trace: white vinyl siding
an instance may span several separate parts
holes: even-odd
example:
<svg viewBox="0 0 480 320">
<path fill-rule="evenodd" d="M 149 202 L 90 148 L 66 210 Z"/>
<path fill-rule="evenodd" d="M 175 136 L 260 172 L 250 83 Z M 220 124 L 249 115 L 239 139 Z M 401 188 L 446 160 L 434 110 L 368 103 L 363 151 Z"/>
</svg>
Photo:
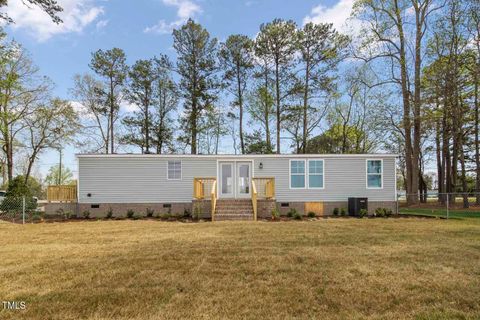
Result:
<svg viewBox="0 0 480 320">
<path fill-rule="evenodd" d="M 291 160 L 290 163 L 290 188 L 295 189 L 301 189 L 305 188 L 306 184 L 306 179 L 305 160 Z"/>
<path fill-rule="evenodd" d="M 168 175 L 167 178 L 169 180 L 181 180 L 182 176 L 182 170 L 181 161 L 177 160 L 169 160 L 167 166 L 168 164 L 167 175 Z"/>
<path fill-rule="evenodd" d="M 367 184 L 367 188 L 372 189 L 379 189 L 383 188 L 383 162 L 380 158 L 380 160 L 374 159 L 376 160 L 368 159 L 366 160 Z"/>
</svg>

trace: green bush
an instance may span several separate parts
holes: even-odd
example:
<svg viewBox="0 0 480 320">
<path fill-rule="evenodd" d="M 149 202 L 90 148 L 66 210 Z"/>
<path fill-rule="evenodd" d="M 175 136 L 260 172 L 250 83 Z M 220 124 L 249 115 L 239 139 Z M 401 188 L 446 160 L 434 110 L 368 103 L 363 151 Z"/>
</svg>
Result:
<svg viewBox="0 0 480 320">
<path fill-rule="evenodd" d="M 272 220 L 276 220 L 279 219 L 280 215 L 280 214 L 277 208 L 275 208 L 277 207 L 273 208 L 271 212 Z"/>
<path fill-rule="evenodd" d="M 84 210 L 82 214 L 84 218 L 85 219 L 89 219 L 90 217 L 90 211 L 86 210 L 85 211 Z"/>
<path fill-rule="evenodd" d="M 386 215 L 385 208 L 377 208 L 375 211 L 375 216 L 380 217 L 384 217 Z"/>
<path fill-rule="evenodd" d="M 192 217 L 194 220 L 199 220 L 202 209 L 200 204 L 195 204 L 193 208 L 193 212 Z"/>
<path fill-rule="evenodd" d="M 134 217 L 135 213 L 136 212 L 132 209 L 128 209 L 127 212 L 127 218 L 132 219 Z"/>
<path fill-rule="evenodd" d="M 361 209 L 359 212 L 359 217 L 362 218 L 366 216 L 367 216 L 368 212 L 366 209 Z"/>
<path fill-rule="evenodd" d="M 301 214 L 295 210 L 293 217 L 293 219 L 297 220 L 301 220 L 302 218 L 302 214 Z"/>
<path fill-rule="evenodd" d="M 171 216 L 171 214 L 167 213 L 165 213 L 160 216 L 162 220 L 163 219 L 166 220 L 170 218 Z"/>
<path fill-rule="evenodd" d="M 333 213 L 333 215 L 338 216 L 339 214 L 339 208 L 334 208 Z"/>
<path fill-rule="evenodd" d="M 37 207 L 37 199 L 33 197 L 31 189 L 24 181 L 24 176 L 17 176 L 9 183 L 5 197 L 0 205 L 0 211 L 9 212 L 20 212 L 23 208 L 23 200 L 25 197 L 25 207 L 26 211 L 35 211 Z"/>
<path fill-rule="evenodd" d="M 287 213 L 287 217 L 291 218 L 295 216 L 297 214 L 297 210 L 295 208 L 291 208 Z"/>
<path fill-rule="evenodd" d="M 340 210 L 340 214 L 341 216 L 345 216 L 346 214 L 346 209 L 345 208 L 341 208 Z"/>
<path fill-rule="evenodd" d="M 133 220 L 137 220 L 141 219 L 141 216 L 137 214 L 134 214 L 132 218 Z"/>
<path fill-rule="evenodd" d="M 154 213 L 154 210 L 150 208 L 147 208 L 146 211 L 146 216 L 150 218 L 153 217 Z"/>
<path fill-rule="evenodd" d="M 391 209 L 385 209 L 385 215 L 388 217 L 390 217 L 393 213 Z"/>
<path fill-rule="evenodd" d="M 188 209 L 184 209 L 183 216 L 183 218 L 187 219 L 191 217 L 191 214 L 189 210 Z"/>
<path fill-rule="evenodd" d="M 111 219 L 113 216 L 113 210 L 110 206 L 106 214 L 106 218 L 108 219 Z"/>
<path fill-rule="evenodd" d="M 308 212 L 307 216 L 310 218 L 315 218 L 316 216 L 317 215 L 313 212 L 312 211 Z"/>
</svg>

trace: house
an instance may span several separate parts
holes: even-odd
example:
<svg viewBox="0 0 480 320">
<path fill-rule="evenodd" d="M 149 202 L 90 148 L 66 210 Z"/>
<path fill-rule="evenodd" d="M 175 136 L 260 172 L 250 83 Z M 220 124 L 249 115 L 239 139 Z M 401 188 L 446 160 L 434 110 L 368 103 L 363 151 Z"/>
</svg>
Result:
<svg viewBox="0 0 480 320">
<path fill-rule="evenodd" d="M 110 209 L 117 214 L 124 215 L 129 208 L 140 214 L 145 213 L 148 208 L 158 213 L 181 214 L 185 212 L 194 213 L 213 220 L 252 219 L 271 216 L 272 209 L 277 207 L 282 215 L 293 208 L 302 213 L 313 211 L 319 215 L 331 215 L 334 207 L 347 208 L 348 197 L 367 197 L 370 213 L 379 207 L 396 209 L 396 154 L 366 154 L 344 155 L 323 154 L 293 155 L 185 155 L 119 154 L 104 155 L 96 154 L 78 154 L 78 212 L 89 211 L 92 216 L 104 216 Z"/>
</svg>

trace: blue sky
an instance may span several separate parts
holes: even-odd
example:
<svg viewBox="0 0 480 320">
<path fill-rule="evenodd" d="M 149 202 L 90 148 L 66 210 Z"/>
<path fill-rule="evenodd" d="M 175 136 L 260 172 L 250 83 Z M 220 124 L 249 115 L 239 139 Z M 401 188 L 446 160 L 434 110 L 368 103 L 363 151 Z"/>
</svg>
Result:
<svg viewBox="0 0 480 320">
<path fill-rule="evenodd" d="M 148 58 L 163 52 L 173 56 L 171 29 L 180 25 L 190 17 L 204 25 L 213 37 L 223 40 L 231 34 L 239 33 L 254 37 L 261 23 L 270 21 L 275 18 L 291 19 L 301 26 L 307 21 L 322 22 L 332 22 L 339 29 L 349 14 L 353 0 L 234 0 L 123 0 L 58 0 L 65 10 L 61 15 L 65 23 L 57 26 L 52 23 L 46 14 L 34 8 L 28 8 L 22 5 L 20 0 L 10 0 L 7 11 L 17 23 L 6 28 L 8 35 L 19 42 L 29 50 L 35 63 L 40 69 L 41 73 L 52 79 L 56 83 L 55 94 L 64 99 L 70 99 L 69 91 L 74 74 L 88 72 L 91 52 L 96 50 L 117 47 L 124 49 L 130 64 L 141 58 Z M 57 152 L 48 152 L 42 156 L 39 162 L 39 172 L 44 175 L 49 167 L 57 162 Z M 73 148 L 68 148 L 65 152 L 65 164 L 75 171 L 76 165 Z"/>
</svg>

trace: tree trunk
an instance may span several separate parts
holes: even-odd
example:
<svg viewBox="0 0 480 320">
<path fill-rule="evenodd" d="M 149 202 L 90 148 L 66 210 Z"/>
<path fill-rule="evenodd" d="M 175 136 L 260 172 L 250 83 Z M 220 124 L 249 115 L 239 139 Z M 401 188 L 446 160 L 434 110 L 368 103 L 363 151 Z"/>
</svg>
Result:
<svg viewBox="0 0 480 320">
<path fill-rule="evenodd" d="M 476 198 L 476 205 L 480 205 L 480 159 L 479 126 L 479 80 L 480 82 L 479 75 L 479 71 L 480 67 L 478 65 L 474 74 L 474 84 L 475 82 L 474 91 L 474 97 L 475 119 L 475 126 L 474 124 L 475 132 L 475 155 L 476 175 L 476 179 L 475 192 L 477 193 Z"/>
<path fill-rule="evenodd" d="M 276 137 L 277 139 L 276 144 L 277 148 L 276 153 L 279 154 L 281 153 L 280 147 L 281 143 L 280 138 L 281 120 L 280 115 L 281 117 L 280 106 L 280 89 L 279 68 L 279 64 L 278 60 L 276 61 L 275 62 L 275 82 L 276 90 L 276 117 L 277 115 L 276 124 Z"/>
<path fill-rule="evenodd" d="M 237 63 L 237 90 L 239 109 L 239 134 L 240 138 L 241 150 L 242 154 L 245 154 L 245 148 L 243 132 L 243 94 L 241 86 L 240 71 L 240 67 Z"/>
<path fill-rule="evenodd" d="M 307 113 L 308 109 L 309 93 L 309 89 L 310 67 L 310 62 L 308 58 L 307 57 L 306 66 L 305 81 L 303 105 L 303 124 L 302 145 L 302 153 L 306 155 L 307 143 L 307 136 L 308 124 Z"/>
<path fill-rule="evenodd" d="M 111 153 L 114 154 L 115 153 L 114 146 L 114 99 L 114 91 L 113 80 L 114 79 L 110 78 L 110 137 L 111 149 Z"/>
<path fill-rule="evenodd" d="M 469 208 L 468 194 L 468 190 L 466 174 L 465 159 L 463 148 L 463 145 L 461 148 L 460 160 L 461 164 L 462 189 L 463 197 L 463 208 Z"/>
</svg>

